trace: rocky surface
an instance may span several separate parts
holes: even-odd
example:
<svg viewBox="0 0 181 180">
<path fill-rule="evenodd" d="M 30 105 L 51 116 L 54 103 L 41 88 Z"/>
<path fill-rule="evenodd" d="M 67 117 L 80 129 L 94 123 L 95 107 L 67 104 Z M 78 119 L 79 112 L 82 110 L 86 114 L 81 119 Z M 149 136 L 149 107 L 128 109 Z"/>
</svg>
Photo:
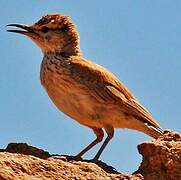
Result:
<svg viewBox="0 0 181 180">
<path fill-rule="evenodd" d="M 173 132 L 165 131 L 163 136 L 156 140 L 150 142 L 146 142 L 139 145 L 138 146 L 138 150 L 139 152 L 143 157 L 142 163 L 137 172 L 142 174 L 146 180 L 181 180 L 181 134 L 180 134 Z"/>
<path fill-rule="evenodd" d="M 83 160 L 77 160 L 72 157 L 68 156 L 60 156 L 50 155 L 49 153 L 34 147 L 28 145 L 24 143 L 17 144 L 15 143 L 10 143 L 6 149 L 0 149 L 0 180 L 49 180 L 59 180 L 64 179 L 71 180 L 69 179 L 78 180 L 107 180 L 111 179 L 118 180 L 144 180 L 142 179 L 151 180 L 181 180 L 181 135 L 175 132 L 165 131 L 164 135 L 158 139 L 143 143 L 138 145 L 138 149 L 139 153 L 143 156 L 143 160 L 138 170 L 131 175 L 124 174 L 117 172 L 114 168 L 109 166 L 103 162 L 100 161 L 96 162 L 90 162 Z"/>
</svg>

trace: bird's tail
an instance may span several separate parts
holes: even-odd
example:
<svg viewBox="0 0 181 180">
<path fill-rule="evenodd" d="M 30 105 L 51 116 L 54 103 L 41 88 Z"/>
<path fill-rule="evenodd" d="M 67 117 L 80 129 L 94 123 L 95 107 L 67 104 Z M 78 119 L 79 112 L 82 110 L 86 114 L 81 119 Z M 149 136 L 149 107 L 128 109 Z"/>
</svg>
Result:
<svg viewBox="0 0 181 180">
<path fill-rule="evenodd" d="M 162 135 L 163 135 L 163 129 L 162 131 L 161 127 L 157 126 L 159 127 L 152 126 L 154 125 L 150 125 L 146 123 L 145 124 L 147 128 L 144 130 L 145 133 L 152 137 L 156 139 Z"/>
</svg>

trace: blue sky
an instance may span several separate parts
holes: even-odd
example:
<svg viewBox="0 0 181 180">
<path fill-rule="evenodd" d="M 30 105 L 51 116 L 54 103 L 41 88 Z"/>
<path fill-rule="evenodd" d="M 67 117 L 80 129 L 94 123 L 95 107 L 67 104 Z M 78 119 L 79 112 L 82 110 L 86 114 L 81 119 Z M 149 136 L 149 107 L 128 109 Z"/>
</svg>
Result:
<svg viewBox="0 0 181 180">
<path fill-rule="evenodd" d="M 99 0 L 101 1 L 69 0 L 40 1 L 34 0 L 28 1 L 20 0 L 16 1 L 8 0 L 1 0 L 0 13 L 0 49 L 1 53 L 0 80 L 0 120 L 1 124 L 0 129 L 0 146 L 4 147 L 10 142 L 25 142 L 53 153 L 66 154 L 76 154 L 86 145 L 95 138 L 94 134 L 87 128 L 80 125 L 66 116 L 57 109 L 50 100 L 40 84 L 39 77 L 39 68 L 43 56 L 40 50 L 28 39 L 21 35 L 7 33 L 4 26 L 9 23 L 20 23 L 31 24 L 43 15 L 50 13 L 62 13 L 71 16 L 72 20 L 77 24 L 81 39 L 81 48 L 85 57 L 95 62 L 104 66 L 118 76 L 120 80 L 124 83 L 150 112 L 163 128 L 175 130 L 180 132 L 181 126 L 180 120 L 181 84 L 181 25 L 180 21 L 181 13 L 181 1 L 177 0 L 173 1 L 166 0 L 154 1 L 145 1 L 141 0 L 133 1 L 128 0 L 113 1 Z M 137 144 L 152 139 L 141 133 L 130 130 L 117 129 L 115 136 L 102 155 L 101 159 L 118 170 L 124 172 L 132 172 L 138 168 L 141 158 L 137 150 Z M 99 147 L 99 145 L 86 155 L 85 158 L 91 159 Z"/>
</svg>

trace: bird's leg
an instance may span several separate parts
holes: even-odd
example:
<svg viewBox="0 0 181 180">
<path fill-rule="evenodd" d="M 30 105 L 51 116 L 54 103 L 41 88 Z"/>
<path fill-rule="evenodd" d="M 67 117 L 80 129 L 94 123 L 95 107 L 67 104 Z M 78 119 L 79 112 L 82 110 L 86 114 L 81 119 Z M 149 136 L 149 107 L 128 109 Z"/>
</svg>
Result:
<svg viewBox="0 0 181 180">
<path fill-rule="evenodd" d="M 93 161 L 97 161 L 99 158 L 101 154 L 111 139 L 113 138 L 114 134 L 114 128 L 111 126 L 107 126 L 106 125 L 105 130 L 108 136 L 107 137 L 103 143 L 99 150 L 93 159 Z"/>
<path fill-rule="evenodd" d="M 83 155 L 93 147 L 97 144 L 101 142 L 104 136 L 104 133 L 102 129 L 100 128 L 92 128 L 97 137 L 95 140 L 86 147 L 78 154 L 77 153 L 76 157 L 81 157 Z"/>
</svg>

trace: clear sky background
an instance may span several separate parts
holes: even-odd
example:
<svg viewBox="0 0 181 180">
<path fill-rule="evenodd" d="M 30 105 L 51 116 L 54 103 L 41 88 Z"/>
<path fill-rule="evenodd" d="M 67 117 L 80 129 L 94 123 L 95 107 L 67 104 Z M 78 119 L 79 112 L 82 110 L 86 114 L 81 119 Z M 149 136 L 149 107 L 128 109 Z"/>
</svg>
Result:
<svg viewBox="0 0 181 180">
<path fill-rule="evenodd" d="M 82 0 L 56 0 L 52 1 L 48 0 L 33 0 L 29 1 L 21 0 L 16 1 L 8 0 L 1 0 L 0 7 L 0 89 L 0 147 L 3 148 L 10 142 L 25 142 L 33 146 L 41 148 L 50 152 L 50 153 L 75 155 L 84 147 L 95 138 L 93 132 L 87 128 L 80 125 L 59 111 L 50 100 L 40 84 L 39 77 L 39 68 L 43 56 L 39 48 L 28 39 L 19 35 L 5 32 L 5 25 L 9 23 L 20 23 L 31 24 L 42 16 L 48 13 L 62 13 L 70 16 L 77 25 L 81 38 L 81 48 L 85 57 L 95 62 L 104 66 L 117 75 L 122 82 L 127 86 L 140 101 L 151 113 L 163 128 L 170 129 L 180 132 L 181 126 L 181 107 L 180 109 L 181 96 L 181 0 L 176 0 L 172 1 L 168 0 L 153 1 L 143 0 L 132 1 L 130 0 L 121 1 L 95 0 L 88 1 Z M 124 172 L 132 172 L 138 168 L 141 158 L 137 150 L 137 144 L 152 139 L 145 134 L 130 130 L 117 129 L 115 136 L 102 155 L 101 159 L 118 170 Z M 85 158 L 91 159 L 98 149 L 99 145 L 86 155 Z"/>
</svg>

